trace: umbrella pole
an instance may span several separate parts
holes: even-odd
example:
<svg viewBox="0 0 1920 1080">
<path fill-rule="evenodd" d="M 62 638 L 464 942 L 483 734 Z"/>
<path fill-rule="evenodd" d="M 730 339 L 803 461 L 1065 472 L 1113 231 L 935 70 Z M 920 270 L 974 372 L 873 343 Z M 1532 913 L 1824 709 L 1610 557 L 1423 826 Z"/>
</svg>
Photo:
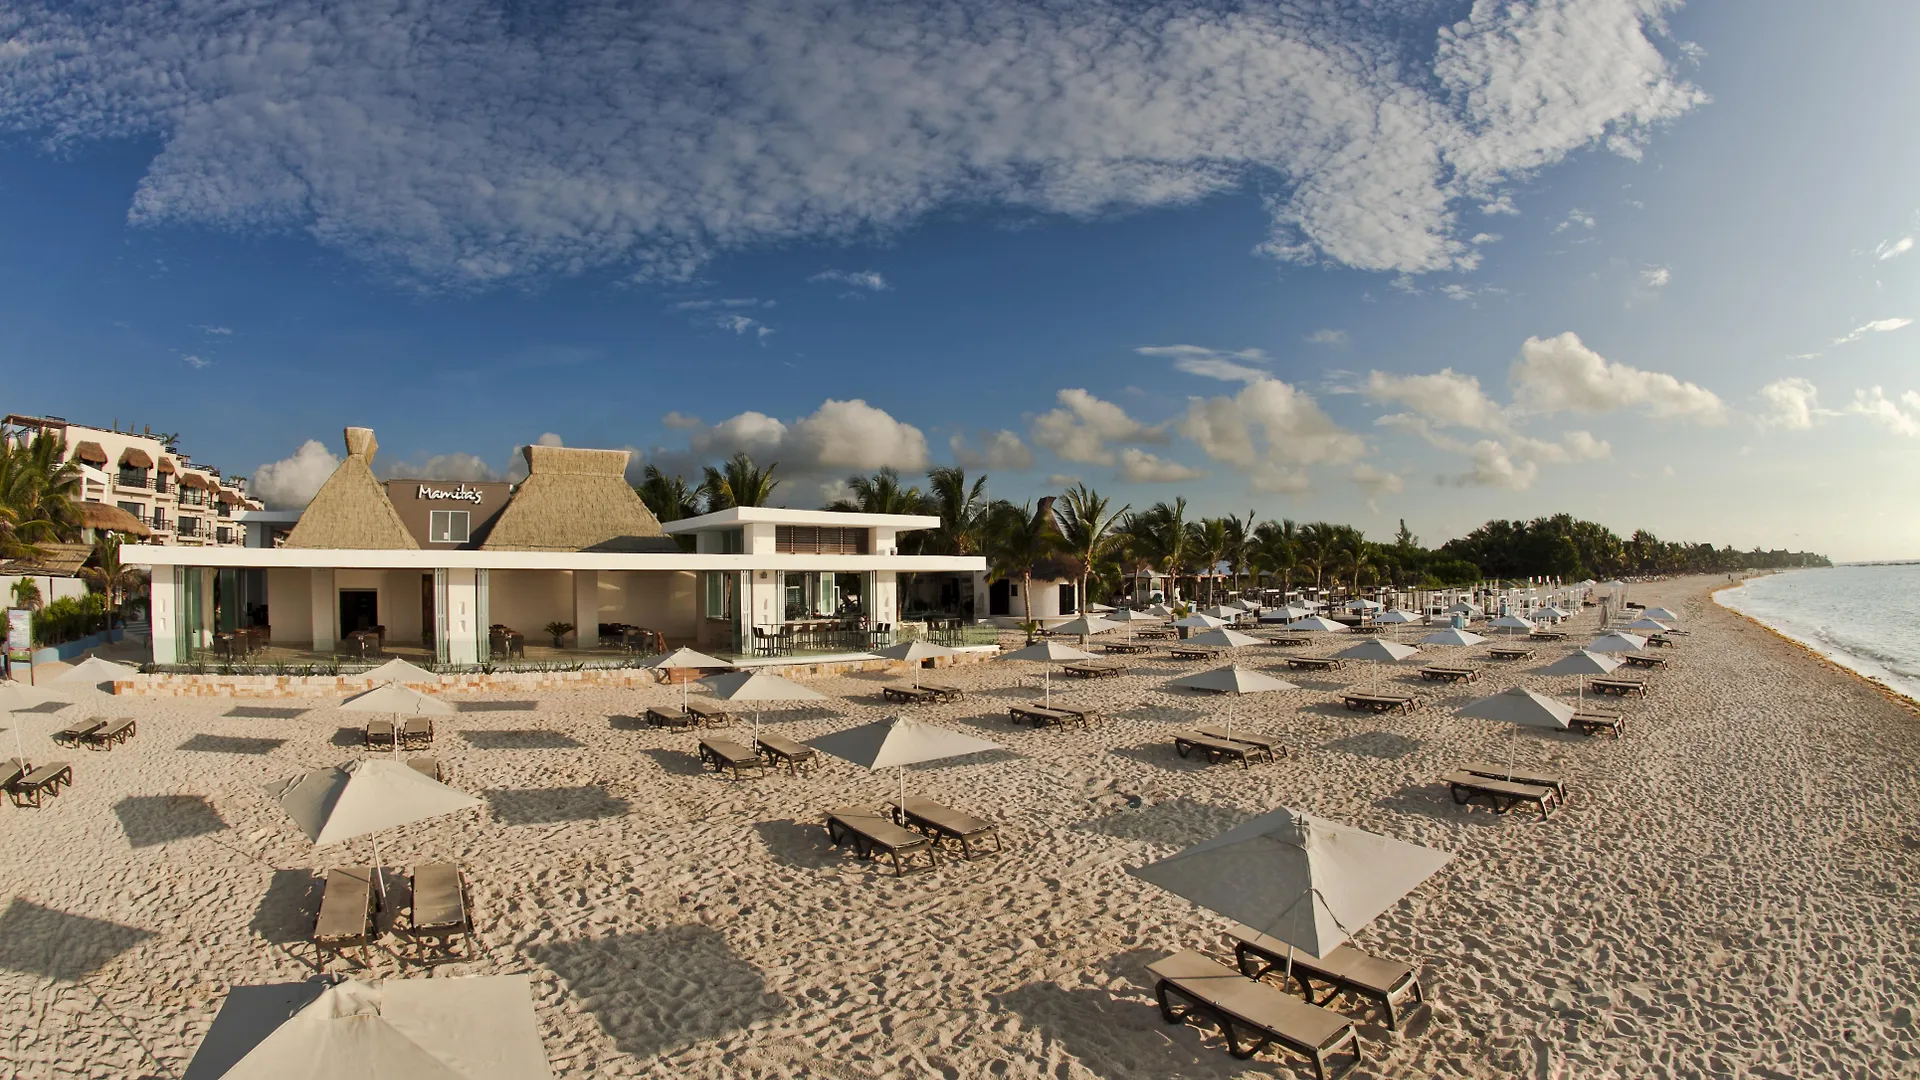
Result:
<svg viewBox="0 0 1920 1080">
<path fill-rule="evenodd" d="M 1050 665 L 1043 667 L 1043 681 L 1044 707 L 1050 708 Z"/>
<path fill-rule="evenodd" d="M 906 766 L 902 765 L 899 769 L 899 777 L 898 800 L 897 804 L 902 820 L 905 816 L 904 787 L 905 770 Z"/>
</svg>

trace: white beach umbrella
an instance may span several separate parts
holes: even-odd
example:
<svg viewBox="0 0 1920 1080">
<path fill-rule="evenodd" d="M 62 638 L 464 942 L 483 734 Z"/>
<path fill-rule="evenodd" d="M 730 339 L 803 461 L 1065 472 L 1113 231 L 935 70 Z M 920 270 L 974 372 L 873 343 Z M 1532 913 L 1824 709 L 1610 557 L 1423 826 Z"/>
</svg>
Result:
<svg viewBox="0 0 1920 1080">
<path fill-rule="evenodd" d="M 338 706 L 345 711 L 365 712 L 401 716 L 419 716 L 452 715 L 457 711 L 452 704 L 444 700 L 398 684 L 389 682 L 346 699 Z M 393 753 L 397 760 L 399 752 L 399 738 L 393 739 Z"/>
<path fill-rule="evenodd" d="M 1571 618 L 1574 613 L 1560 608 L 1556 605 L 1550 605 L 1537 611 L 1535 615 L 1556 621 Z"/>
<path fill-rule="evenodd" d="M 1148 613 L 1163 619 L 1171 618 L 1174 614 L 1173 609 L 1163 603 L 1155 604 L 1146 609 Z"/>
<path fill-rule="evenodd" d="M 549 1080 L 552 1076 L 536 1020 L 527 974 L 367 981 L 349 980 L 232 986 L 182 1080 L 282 1080 L 289 1077 L 353 1077 L 376 1080 Z"/>
<path fill-rule="evenodd" d="M 809 741 L 808 745 L 819 751 L 872 770 L 891 767 L 899 767 L 899 805 L 904 806 L 904 773 L 907 765 L 969 755 L 1002 748 L 998 744 L 963 733 L 894 715 L 882 720 L 822 736 Z"/>
<path fill-rule="evenodd" d="M 1120 624 L 1103 618 L 1088 616 L 1083 616 L 1050 628 L 1051 633 L 1058 635 L 1065 635 L 1085 637 L 1118 629 Z"/>
<path fill-rule="evenodd" d="M 1045 641 L 1000 655 L 999 659 L 1036 662 L 1046 665 L 1054 663 L 1093 660 L 1094 656 L 1081 650 L 1052 641 Z M 1043 667 L 1043 690 L 1046 705 L 1050 708 L 1050 667 Z"/>
<path fill-rule="evenodd" d="M 437 675 L 401 658 L 396 657 L 366 672 L 364 676 L 374 682 L 385 682 L 397 684 L 407 684 L 411 683 L 437 685 L 440 679 Z"/>
<path fill-rule="evenodd" d="M 1614 659 L 1610 656 L 1581 649 L 1540 670 L 1540 674 L 1555 676 L 1575 676 L 1577 701 L 1583 705 L 1585 677 L 1591 675 L 1602 675 L 1609 674 L 1622 665 L 1623 661 Z"/>
<path fill-rule="evenodd" d="M 1196 613 L 1175 621 L 1171 624 L 1177 627 L 1203 629 L 1214 629 L 1227 625 L 1227 620 L 1204 613 Z"/>
<path fill-rule="evenodd" d="M 1317 957 L 1325 957 L 1451 860 L 1451 854 L 1396 840 L 1282 807 L 1164 859 L 1129 871 L 1135 876 L 1289 945 L 1288 976 L 1293 947 Z"/>
<path fill-rule="evenodd" d="M 1530 633 L 1534 628 L 1534 623 L 1520 616 L 1511 614 L 1500 616 L 1491 621 L 1490 626 L 1505 633 Z"/>
<path fill-rule="evenodd" d="M 1419 622 L 1422 617 L 1414 613 L 1395 608 L 1383 611 L 1374 618 L 1374 622 L 1392 625 L 1401 625 Z"/>
<path fill-rule="evenodd" d="M 1515 687 L 1474 701 L 1458 710 L 1459 716 L 1554 730 L 1568 730 L 1576 708 L 1522 687 Z M 1512 743 L 1510 745 L 1509 780 L 1513 763 Z"/>
<path fill-rule="evenodd" d="M 1483 636 L 1461 629 L 1449 627 L 1418 639 L 1421 644 L 1440 646 L 1466 646 L 1479 644 L 1487 640 Z"/>
<path fill-rule="evenodd" d="M 1239 597 L 1227 602 L 1231 606 L 1237 606 L 1244 611 L 1253 612 L 1260 610 L 1261 606 L 1258 602 L 1252 600 L 1245 597 Z"/>
<path fill-rule="evenodd" d="M 1159 622 L 1164 621 L 1163 617 L 1147 611 L 1128 609 L 1121 609 L 1106 617 L 1108 621 L 1120 624 Z"/>
<path fill-rule="evenodd" d="M 1344 659 L 1363 660 L 1379 662 L 1398 662 L 1416 654 L 1419 650 L 1413 646 L 1377 638 L 1371 638 L 1342 650 L 1334 655 Z"/>
<path fill-rule="evenodd" d="M 1243 694 L 1300 689 L 1296 684 L 1236 664 L 1217 668 L 1172 680 L 1168 685 L 1177 688 L 1236 694 Z"/>
<path fill-rule="evenodd" d="M 1657 606 L 1645 609 L 1641 613 L 1643 618 L 1655 620 L 1672 625 L 1680 621 L 1680 617 L 1674 612 L 1666 608 Z"/>
<path fill-rule="evenodd" d="M 1220 628 L 1193 635 L 1187 641 L 1187 645 L 1236 648 L 1265 643 L 1265 639 L 1228 628 Z"/>
<path fill-rule="evenodd" d="M 1356 598 L 1346 605 L 1347 610 L 1357 613 L 1364 613 L 1382 609 L 1384 605 L 1366 598 Z"/>
<path fill-rule="evenodd" d="M 475 807 L 481 800 L 424 775 L 397 760 L 369 757 L 295 776 L 289 780 L 267 786 L 266 791 L 317 847 L 346 842 L 358 837 Z M 376 839 L 374 846 L 374 867 L 380 868 Z M 384 892 L 384 873 L 381 869 L 380 884 Z"/>
<path fill-rule="evenodd" d="M 49 681 L 53 684 L 82 684 L 94 686 L 104 682 L 126 679 L 138 674 L 138 668 L 102 659 L 96 656 L 90 656 L 67 671 Z"/>
<path fill-rule="evenodd" d="M 668 653 L 653 657 L 643 662 L 639 666 L 646 669 L 667 671 L 710 670 L 729 668 L 733 664 L 685 646 Z M 683 712 L 690 699 L 689 683 L 683 680 Z"/>
<path fill-rule="evenodd" d="M 1474 617 L 1484 616 L 1484 609 L 1476 605 L 1462 601 L 1455 604 L 1445 609 L 1446 614 L 1462 614 Z"/>
<path fill-rule="evenodd" d="M 63 707 L 70 703 L 36 687 L 6 679 L 0 681 L 0 712 L 15 714 L 53 702 L 59 702 Z M 16 738 L 16 752 L 22 764 L 26 763 L 20 720 L 17 715 L 13 715 L 9 726 L 13 727 Z"/>
<path fill-rule="evenodd" d="M 1664 623 L 1649 617 L 1642 617 L 1625 624 L 1625 629 L 1661 633 L 1666 632 L 1672 628 Z"/>
<path fill-rule="evenodd" d="M 1598 653 L 1622 653 L 1643 651 L 1646 646 L 1646 638 L 1623 632 L 1613 632 L 1597 637 L 1585 647 L 1586 651 Z"/>
<path fill-rule="evenodd" d="M 1116 610 L 1113 606 L 1096 603 L 1092 603 L 1083 606 L 1082 611 L 1093 614 L 1104 615 L 1115 611 Z"/>
<path fill-rule="evenodd" d="M 757 741 L 760 707 L 765 704 L 828 700 L 827 696 L 811 688 L 765 671 L 730 672 L 706 677 L 700 680 L 709 693 L 728 702 L 744 702 L 752 705 L 753 737 Z"/>
<path fill-rule="evenodd" d="M 909 642 L 876 650 L 875 655 L 894 660 L 908 663 L 911 667 L 914 687 L 918 687 L 917 676 L 924 660 L 952 657 L 959 654 L 957 650 L 917 638 Z"/>
<path fill-rule="evenodd" d="M 1261 622 L 1278 622 L 1283 623 L 1290 622 L 1312 615 L 1311 609 L 1294 605 L 1283 606 L 1263 609 L 1259 617 Z"/>
<path fill-rule="evenodd" d="M 1285 624 L 1284 629 L 1299 632 L 1326 632 L 1331 633 L 1344 632 L 1348 629 L 1344 624 L 1319 616 L 1311 616 Z"/>
</svg>

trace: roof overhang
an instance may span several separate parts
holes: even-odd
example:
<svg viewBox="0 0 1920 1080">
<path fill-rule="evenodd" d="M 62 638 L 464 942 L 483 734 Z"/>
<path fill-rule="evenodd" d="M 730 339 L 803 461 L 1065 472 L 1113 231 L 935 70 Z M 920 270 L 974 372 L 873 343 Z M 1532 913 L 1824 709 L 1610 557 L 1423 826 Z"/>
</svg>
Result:
<svg viewBox="0 0 1920 1080">
<path fill-rule="evenodd" d="M 882 514 L 762 507 L 735 507 L 711 513 L 666 523 L 661 527 L 669 534 L 690 533 L 754 523 L 784 525 L 853 528 L 888 528 L 901 531 L 939 528 L 941 522 L 939 516 Z"/>
<path fill-rule="evenodd" d="M 204 548 L 146 545 L 123 548 L 123 561 L 142 566 L 185 566 L 210 568 L 285 569 L 389 569 L 418 570 L 470 568 L 500 570 L 688 571 L 805 570 L 847 572 L 884 571 L 909 572 L 985 572 L 986 560 L 978 556 L 839 555 L 799 554 L 729 555 L 701 553 L 553 552 L 490 550 L 263 548 Z"/>
</svg>

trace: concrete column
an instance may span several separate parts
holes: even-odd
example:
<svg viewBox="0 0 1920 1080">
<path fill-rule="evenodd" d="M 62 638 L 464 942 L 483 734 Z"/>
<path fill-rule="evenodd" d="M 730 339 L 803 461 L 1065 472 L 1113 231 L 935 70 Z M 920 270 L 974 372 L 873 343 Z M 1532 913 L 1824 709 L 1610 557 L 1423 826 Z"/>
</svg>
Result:
<svg viewBox="0 0 1920 1080">
<path fill-rule="evenodd" d="M 178 578 L 182 571 L 176 567 L 159 567 L 154 569 L 151 580 L 149 609 L 151 633 L 152 662 L 156 664 L 180 663 L 177 647 L 177 621 L 181 600 Z"/>
<path fill-rule="evenodd" d="M 470 665 L 479 663 L 479 641 L 486 628 L 479 625 L 476 571 L 470 568 L 447 569 L 446 610 L 437 614 L 444 617 L 448 636 L 448 663 L 458 665 Z"/>
<path fill-rule="evenodd" d="M 870 620 L 872 624 L 898 625 L 898 600 L 897 573 L 893 571 L 875 571 L 873 575 L 873 595 L 870 607 L 871 613 Z"/>
<path fill-rule="evenodd" d="M 574 621 L 577 648 L 596 648 L 600 644 L 597 631 L 599 610 L 598 599 L 598 572 L 590 570 L 574 570 L 572 574 L 574 601 Z"/>
<path fill-rule="evenodd" d="M 337 638 L 336 625 L 338 617 L 334 570 L 328 569 L 316 569 L 311 571 L 310 583 L 311 597 L 311 631 L 312 649 L 321 652 L 330 652 L 334 649 Z"/>
</svg>

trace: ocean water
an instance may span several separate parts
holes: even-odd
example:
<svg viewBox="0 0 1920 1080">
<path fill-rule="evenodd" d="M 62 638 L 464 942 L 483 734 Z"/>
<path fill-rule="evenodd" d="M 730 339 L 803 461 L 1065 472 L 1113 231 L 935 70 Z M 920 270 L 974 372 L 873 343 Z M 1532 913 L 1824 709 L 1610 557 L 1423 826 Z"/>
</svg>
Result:
<svg viewBox="0 0 1920 1080">
<path fill-rule="evenodd" d="M 1737 588 L 1716 593 L 1719 602 L 1813 648 L 1840 665 L 1880 681 L 1900 693 L 1920 700 L 1920 565 L 1848 566 L 1787 572 L 1753 579 Z"/>
</svg>

